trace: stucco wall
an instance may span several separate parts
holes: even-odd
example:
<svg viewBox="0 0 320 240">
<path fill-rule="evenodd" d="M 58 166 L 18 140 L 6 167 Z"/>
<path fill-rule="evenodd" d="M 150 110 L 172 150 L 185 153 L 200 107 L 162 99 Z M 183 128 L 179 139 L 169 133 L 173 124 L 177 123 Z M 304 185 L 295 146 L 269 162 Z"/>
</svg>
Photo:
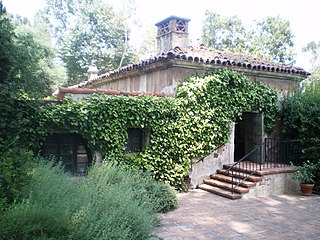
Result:
<svg viewBox="0 0 320 240">
<path fill-rule="evenodd" d="M 281 174 L 276 174 L 266 175 L 264 176 L 262 181 L 257 183 L 258 184 L 254 187 L 250 188 L 250 189 L 249 193 L 243 195 L 243 198 L 261 197 L 265 197 L 267 196 L 283 194 L 292 193 L 296 193 L 300 191 L 300 186 L 298 181 L 297 180 L 293 180 L 292 177 L 294 173 L 279 173 Z"/>
<path fill-rule="evenodd" d="M 99 82 L 94 83 L 88 87 L 93 88 L 112 89 L 124 91 L 138 91 L 174 93 L 176 88 L 186 77 L 197 74 L 202 76 L 205 72 L 220 69 L 228 69 L 238 71 L 245 74 L 251 81 L 260 81 L 271 86 L 272 88 L 276 89 L 281 100 L 286 95 L 288 91 L 297 88 L 299 81 L 299 77 L 288 74 L 283 74 L 272 72 L 262 71 L 246 70 L 234 67 L 212 66 L 202 63 L 198 63 L 175 60 L 167 63 L 148 67 L 149 68 L 134 71 L 112 77 Z"/>
<path fill-rule="evenodd" d="M 221 146 L 213 152 L 211 154 L 200 161 L 192 164 L 192 166 L 191 170 L 189 174 L 189 177 L 191 181 L 191 187 L 195 188 L 197 185 L 202 183 L 204 179 L 209 179 L 210 175 L 216 172 L 216 170 L 221 169 L 222 169 L 224 164 L 229 164 L 234 162 L 234 123 L 232 126 L 232 131 L 230 135 L 230 139 L 228 143 L 224 145 Z"/>
</svg>

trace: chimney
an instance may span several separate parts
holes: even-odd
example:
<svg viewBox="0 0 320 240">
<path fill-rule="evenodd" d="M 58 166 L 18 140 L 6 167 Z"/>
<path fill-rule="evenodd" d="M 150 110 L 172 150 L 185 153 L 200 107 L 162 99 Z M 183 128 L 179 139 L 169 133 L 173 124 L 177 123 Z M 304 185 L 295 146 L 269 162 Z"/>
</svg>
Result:
<svg viewBox="0 0 320 240">
<path fill-rule="evenodd" d="M 98 70 L 96 66 L 90 66 L 88 69 L 87 74 L 88 72 L 88 80 L 91 80 L 97 77 L 98 75 Z"/>
<path fill-rule="evenodd" d="M 188 23 L 190 19 L 173 16 L 171 16 L 155 24 L 157 27 L 157 53 L 160 54 L 164 52 L 166 52 L 176 47 L 184 48 L 189 46 L 188 31 Z"/>
</svg>

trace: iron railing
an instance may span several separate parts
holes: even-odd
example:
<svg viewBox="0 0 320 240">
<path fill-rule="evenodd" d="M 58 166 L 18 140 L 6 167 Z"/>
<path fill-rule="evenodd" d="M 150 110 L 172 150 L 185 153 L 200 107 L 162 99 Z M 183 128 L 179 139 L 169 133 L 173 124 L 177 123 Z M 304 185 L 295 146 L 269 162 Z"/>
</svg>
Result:
<svg viewBox="0 0 320 240">
<path fill-rule="evenodd" d="M 264 145 L 266 143 L 263 143 L 258 145 L 252 150 L 238 161 L 233 164 L 232 166 L 227 169 L 227 173 L 230 177 L 231 174 L 231 190 L 232 194 L 234 193 L 236 188 L 242 183 L 247 180 L 247 179 L 258 171 L 259 171 L 263 170 L 261 169 L 262 165 L 260 164 L 255 164 L 246 160 L 255 154 L 257 154 L 259 150 L 260 152 L 260 159 L 262 159 L 261 153 L 262 154 L 263 153 Z M 237 175 L 235 175 L 235 172 L 237 172 Z M 242 170 L 240 171 L 237 170 Z"/>
<path fill-rule="evenodd" d="M 301 161 L 301 145 L 300 140 L 285 140 L 269 138 L 265 138 L 265 150 L 264 148 L 265 155 L 265 159 L 264 164 L 267 169 L 271 168 L 280 167 L 284 167 L 291 164 L 292 163 L 295 165 L 300 165 Z"/>
<path fill-rule="evenodd" d="M 289 166 L 292 162 L 295 166 L 301 164 L 300 153 L 301 155 L 301 145 L 299 140 L 284 140 L 278 139 L 266 138 L 265 141 L 258 145 L 252 150 L 238 161 L 231 166 L 227 169 L 227 174 L 232 177 L 231 181 L 232 189 L 232 193 L 234 193 L 236 188 L 242 183 L 247 180 L 251 176 L 262 170 Z M 253 162 L 252 160 L 256 160 Z"/>
</svg>

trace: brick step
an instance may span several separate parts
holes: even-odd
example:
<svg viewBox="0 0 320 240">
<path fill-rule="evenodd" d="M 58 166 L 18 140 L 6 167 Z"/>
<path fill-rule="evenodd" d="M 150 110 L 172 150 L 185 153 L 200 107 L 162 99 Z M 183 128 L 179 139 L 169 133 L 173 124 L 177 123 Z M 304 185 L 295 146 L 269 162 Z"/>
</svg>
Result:
<svg viewBox="0 0 320 240">
<path fill-rule="evenodd" d="M 247 181 L 258 182 L 263 180 L 264 179 L 260 176 L 252 175 L 247 178 Z M 233 176 L 239 178 L 243 179 L 247 177 L 247 175 L 245 173 L 237 171 L 233 171 Z M 221 169 L 216 171 L 218 172 L 216 173 L 222 174 L 228 176 L 232 176 L 231 172 L 229 170 L 229 174 L 228 171 L 225 169 Z"/>
<path fill-rule="evenodd" d="M 239 186 L 245 187 L 247 188 L 256 186 L 256 183 L 252 181 L 245 181 L 240 178 L 234 177 L 232 179 L 232 176 L 228 176 L 221 174 L 213 174 L 209 176 L 211 177 L 209 178 L 213 179 L 229 183 L 233 183 L 238 184 L 240 182 Z"/>
<path fill-rule="evenodd" d="M 237 193 L 233 193 L 227 190 L 216 187 L 210 185 L 204 184 L 200 184 L 199 186 L 198 184 L 198 189 L 201 189 L 218 195 L 231 199 L 235 200 L 236 199 L 240 199 L 242 196 L 242 194 Z"/>
<path fill-rule="evenodd" d="M 210 180 L 205 180 L 203 181 L 205 184 L 220 188 L 225 189 L 231 191 L 232 191 L 232 184 L 220 181 L 219 180 L 209 179 Z M 234 187 L 233 191 L 239 193 L 245 193 L 249 192 L 249 189 L 244 187 L 239 186 L 235 188 Z"/>
<path fill-rule="evenodd" d="M 247 167 L 244 165 L 235 166 L 233 169 L 235 171 L 237 171 L 247 173 L 253 174 L 254 172 L 254 175 L 263 176 L 263 173 L 260 171 L 255 171 L 255 172 L 251 170 L 250 170 L 246 169 L 248 168 L 250 169 L 250 164 L 249 162 Z M 228 169 L 233 165 L 231 164 L 225 164 L 227 165 L 223 165 L 223 169 Z M 253 165 L 251 169 L 253 169 L 254 167 Z"/>
</svg>

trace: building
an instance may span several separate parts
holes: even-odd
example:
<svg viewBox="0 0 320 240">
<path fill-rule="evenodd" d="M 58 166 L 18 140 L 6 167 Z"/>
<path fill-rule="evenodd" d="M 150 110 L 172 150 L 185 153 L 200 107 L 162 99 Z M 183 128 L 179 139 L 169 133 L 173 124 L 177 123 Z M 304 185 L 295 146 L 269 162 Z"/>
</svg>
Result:
<svg viewBox="0 0 320 240">
<path fill-rule="evenodd" d="M 281 100 L 285 97 L 288 91 L 296 88 L 300 82 L 310 74 L 301 68 L 272 62 L 251 56 L 222 51 L 206 47 L 202 45 L 194 47 L 189 46 L 188 35 L 188 23 L 190 19 L 172 16 L 156 24 L 157 28 L 157 55 L 150 59 L 126 66 L 116 70 L 98 75 L 98 70 L 93 67 L 88 70 L 88 80 L 66 88 L 60 88 L 57 98 L 61 100 L 65 95 L 69 95 L 75 100 L 81 99 L 89 94 L 98 93 L 117 95 L 138 95 L 142 94 L 160 96 L 174 96 L 178 86 L 186 77 L 197 74 L 202 75 L 208 71 L 213 71 L 219 69 L 228 69 L 240 72 L 246 75 L 251 81 L 260 81 L 276 89 Z M 245 113 L 244 120 L 236 124 L 233 128 L 229 143 L 220 147 L 209 156 L 196 162 L 193 166 L 190 175 L 192 184 L 196 185 L 216 169 L 221 167 L 224 163 L 230 163 L 240 158 L 263 140 L 267 136 L 263 127 L 263 114 L 256 112 L 251 113 Z"/>
</svg>

